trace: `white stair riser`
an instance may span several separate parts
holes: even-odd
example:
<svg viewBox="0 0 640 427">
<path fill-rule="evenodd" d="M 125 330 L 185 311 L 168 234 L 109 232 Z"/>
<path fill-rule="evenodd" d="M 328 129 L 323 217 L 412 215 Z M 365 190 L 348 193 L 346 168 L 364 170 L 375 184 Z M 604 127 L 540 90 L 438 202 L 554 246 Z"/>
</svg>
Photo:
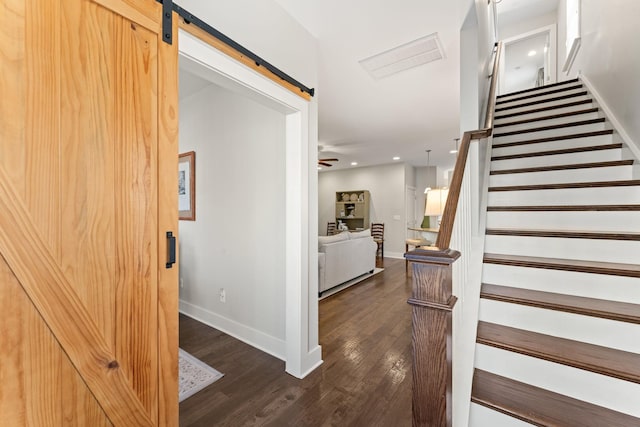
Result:
<svg viewBox="0 0 640 427">
<path fill-rule="evenodd" d="M 613 143 L 613 139 L 612 135 L 598 135 L 600 136 L 595 136 L 572 139 L 566 139 L 556 140 L 548 142 L 528 144 L 504 147 L 501 147 L 497 145 L 492 149 L 491 156 L 497 156 L 517 154 L 564 149 L 612 144 Z M 494 139 L 494 144 L 499 144 L 500 140 L 496 143 Z"/>
<path fill-rule="evenodd" d="M 587 100 L 592 98 L 588 95 L 583 95 L 581 96 L 577 96 L 565 99 L 555 100 L 551 100 L 539 104 L 529 105 L 525 102 L 521 102 L 515 103 L 511 106 L 496 106 L 496 110 L 495 114 L 500 116 L 504 114 L 509 114 L 529 111 L 529 110 L 549 107 L 563 105 L 569 103 Z"/>
<path fill-rule="evenodd" d="M 486 283 L 534 290 L 551 292 L 623 302 L 640 304 L 640 278 L 614 276 L 577 272 L 502 265 L 483 263 L 482 282 Z"/>
<path fill-rule="evenodd" d="M 517 105 L 525 103 L 536 102 L 545 100 L 549 100 L 561 97 L 582 93 L 586 91 L 584 87 L 578 87 L 578 88 L 569 90 L 565 90 L 561 92 L 551 93 L 541 93 L 535 94 L 535 96 L 530 98 L 518 99 L 527 96 L 531 96 L 531 93 L 527 94 L 516 95 L 507 99 L 501 98 L 497 101 L 496 105 L 496 109 L 504 108 L 508 108 Z"/>
<path fill-rule="evenodd" d="M 616 349 L 629 352 L 640 353 L 640 325 L 576 314 L 503 302 L 485 299 L 481 299 L 479 314 L 479 320 L 534 332 Z"/>
<path fill-rule="evenodd" d="M 594 182 L 612 180 L 627 180 L 632 179 L 632 166 L 616 166 L 612 167 L 603 167 L 534 172 L 506 174 L 490 175 L 489 185 L 492 186 L 529 185 L 567 183 Z"/>
<path fill-rule="evenodd" d="M 498 160 L 491 160 L 491 170 L 499 170 L 558 165 L 587 163 L 622 160 L 622 150 L 618 149 L 607 149 L 564 154 L 545 155 L 532 157 Z"/>
<path fill-rule="evenodd" d="M 485 239 L 485 252 L 490 253 L 553 258 L 633 264 L 638 263 L 640 256 L 640 241 L 617 240 L 607 240 L 572 238 L 539 237 L 487 235 Z"/>
<path fill-rule="evenodd" d="M 582 133 L 602 131 L 606 129 L 604 121 L 603 123 L 597 123 L 565 127 L 561 128 L 518 134 L 503 136 L 499 136 L 501 133 L 496 133 L 493 138 L 494 144 L 499 144 L 512 142 L 533 140 L 542 138 L 557 137 Z"/>
<path fill-rule="evenodd" d="M 472 403 L 470 408 L 469 423 L 469 427 L 530 427 L 534 424 L 530 424 L 510 416 L 478 404 Z"/>
<path fill-rule="evenodd" d="M 563 230 L 567 229 L 589 231 L 638 231 L 638 224 L 640 224 L 640 211 L 563 211 L 559 212 L 553 211 L 530 211 L 520 212 L 498 211 L 488 211 L 486 228 L 509 228 Z"/>
<path fill-rule="evenodd" d="M 628 187 L 604 187 L 559 189 L 510 191 L 489 191 L 488 198 L 488 206 L 516 206 L 577 205 L 604 204 L 640 204 L 640 186 L 630 186 Z"/>
<path fill-rule="evenodd" d="M 530 113 L 519 114 L 514 116 L 509 115 L 514 112 L 508 110 L 501 112 L 495 112 L 496 117 L 493 124 L 499 124 L 506 123 L 517 120 L 528 120 L 530 119 L 548 116 L 554 114 L 560 114 L 594 107 L 593 102 L 555 108 L 554 109 Z M 524 111 L 536 110 L 538 109 L 531 107 Z"/>
<path fill-rule="evenodd" d="M 584 86 L 579 82 L 573 82 L 555 86 L 543 86 L 534 91 L 525 92 L 525 93 L 506 94 L 497 98 L 498 101 L 511 100 L 511 99 L 529 95 L 542 95 L 550 93 L 548 92 L 556 91 L 562 89 L 566 90 L 573 87 L 577 86 L 581 86 L 584 91 Z M 562 92 L 558 92 L 557 94 L 562 94 Z"/>
<path fill-rule="evenodd" d="M 561 124 L 569 122 L 589 120 L 596 119 L 602 116 L 596 112 L 586 113 L 559 118 L 542 120 L 514 125 L 494 127 L 494 134 L 529 129 L 539 127 Z M 519 121 L 519 119 L 515 118 L 511 121 Z M 554 114 L 548 114 L 545 116 L 550 116 Z M 580 110 L 587 109 L 585 108 Z"/>
<path fill-rule="evenodd" d="M 476 345 L 476 368 L 510 378 L 574 398 L 634 416 L 640 418 L 640 406 L 637 401 L 640 394 L 640 384 L 633 383 L 575 368 L 483 345 Z"/>
</svg>

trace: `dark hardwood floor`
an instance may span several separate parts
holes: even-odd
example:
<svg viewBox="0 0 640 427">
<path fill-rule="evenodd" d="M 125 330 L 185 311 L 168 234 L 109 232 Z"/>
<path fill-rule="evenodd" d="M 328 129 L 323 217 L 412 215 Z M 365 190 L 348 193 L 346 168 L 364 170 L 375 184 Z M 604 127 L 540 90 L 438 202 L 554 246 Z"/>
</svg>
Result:
<svg viewBox="0 0 640 427">
<path fill-rule="evenodd" d="M 226 374 L 223 378 L 180 404 L 180 426 L 191 426 L 405 426 L 411 426 L 411 311 L 407 302 L 411 289 L 411 278 L 405 276 L 404 260 L 388 259 L 384 260 L 385 271 L 320 302 L 320 339 L 324 363 L 306 378 L 299 380 L 285 373 L 283 362 L 227 335 L 185 316 L 180 315 L 180 347 Z"/>
</svg>

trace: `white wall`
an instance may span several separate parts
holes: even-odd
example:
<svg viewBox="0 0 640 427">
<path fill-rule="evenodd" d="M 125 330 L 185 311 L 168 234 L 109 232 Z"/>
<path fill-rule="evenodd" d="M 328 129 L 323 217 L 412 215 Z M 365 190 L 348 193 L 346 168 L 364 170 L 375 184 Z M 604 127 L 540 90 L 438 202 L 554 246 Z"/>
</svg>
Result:
<svg viewBox="0 0 640 427">
<path fill-rule="evenodd" d="M 370 190 L 370 218 L 372 222 L 385 222 L 385 256 L 392 257 L 403 257 L 406 227 L 405 202 L 405 164 L 399 163 L 386 165 L 330 171 L 319 173 L 318 185 L 319 221 L 318 233 L 324 235 L 326 231 L 326 225 L 328 221 L 335 221 L 335 193 L 339 191 Z M 407 183 L 413 186 L 415 183 Z"/>
<path fill-rule="evenodd" d="M 285 238 L 281 228 L 284 221 L 285 197 L 284 191 L 285 115 L 216 85 L 212 85 L 180 102 L 180 152 L 194 150 L 196 154 L 196 221 L 180 221 L 180 271 L 184 286 L 180 291 L 181 308 L 216 327 L 284 359 L 285 321 Z M 226 293 L 226 303 L 220 302 L 219 291 L 223 287 Z"/>
<path fill-rule="evenodd" d="M 218 0 L 214 1 L 180 0 L 179 5 L 265 60 L 307 86 L 312 87 L 317 86 L 317 43 L 315 38 L 310 34 L 278 4 L 272 0 Z"/>
<path fill-rule="evenodd" d="M 547 26 L 556 24 L 557 20 L 557 13 L 555 12 L 548 13 L 541 15 L 530 17 L 524 20 L 516 22 L 508 21 L 503 23 L 499 16 L 498 20 L 498 34 L 500 39 L 508 39 L 516 36 L 525 33 Z"/>
<path fill-rule="evenodd" d="M 487 1 L 477 0 L 471 5 L 463 19 L 460 34 L 461 39 L 460 60 L 461 64 L 460 77 L 460 94 L 461 98 L 460 127 L 461 132 L 478 129 L 483 123 L 483 112 L 485 108 L 489 85 L 488 77 L 491 73 L 493 45 L 495 41 L 492 14 L 492 6 L 487 5 Z"/>
<path fill-rule="evenodd" d="M 637 23 L 640 12 L 640 2 L 636 0 L 581 0 L 581 45 L 569 74 L 561 73 L 559 79 L 575 78 L 580 72 L 592 84 L 636 146 L 640 147 L 640 78 L 640 36 Z M 566 0 L 560 0 L 558 8 L 558 21 L 559 69 L 564 63 L 566 52 L 566 20 L 565 16 Z"/>
</svg>

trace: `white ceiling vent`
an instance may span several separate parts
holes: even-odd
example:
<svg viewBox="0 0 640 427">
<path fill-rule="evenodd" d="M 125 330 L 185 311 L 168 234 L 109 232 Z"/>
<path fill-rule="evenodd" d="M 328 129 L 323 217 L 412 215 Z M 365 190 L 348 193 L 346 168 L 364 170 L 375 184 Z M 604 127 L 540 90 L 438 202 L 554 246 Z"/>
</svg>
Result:
<svg viewBox="0 0 640 427">
<path fill-rule="evenodd" d="M 402 71 L 444 58 L 444 54 L 437 33 L 423 37 L 373 56 L 359 61 L 363 68 L 376 80 L 393 75 Z"/>
</svg>

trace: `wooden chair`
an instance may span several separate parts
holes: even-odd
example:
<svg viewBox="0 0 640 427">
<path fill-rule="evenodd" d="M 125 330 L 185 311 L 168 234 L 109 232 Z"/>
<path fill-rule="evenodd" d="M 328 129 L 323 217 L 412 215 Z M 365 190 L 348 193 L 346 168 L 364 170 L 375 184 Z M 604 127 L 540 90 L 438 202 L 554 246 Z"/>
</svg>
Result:
<svg viewBox="0 0 640 427">
<path fill-rule="evenodd" d="M 376 253 L 376 258 L 380 252 L 380 258 L 384 258 L 384 223 L 371 223 L 371 234 L 374 240 L 378 246 Z"/>
<path fill-rule="evenodd" d="M 425 239 L 421 238 L 417 238 L 415 239 L 406 239 L 405 242 L 405 253 L 410 251 L 409 250 L 410 245 L 411 247 L 412 245 L 414 249 L 416 249 L 422 246 L 428 246 L 432 244 L 433 243 L 428 241 Z M 405 272 L 408 273 L 408 261 L 405 257 Z"/>
<path fill-rule="evenodd" d="M 328 236 L 336 234 L 337 232 L 336 222 L 328 222 L 327 225 L 327 230 L 326 235 Z"/>
</svg>

